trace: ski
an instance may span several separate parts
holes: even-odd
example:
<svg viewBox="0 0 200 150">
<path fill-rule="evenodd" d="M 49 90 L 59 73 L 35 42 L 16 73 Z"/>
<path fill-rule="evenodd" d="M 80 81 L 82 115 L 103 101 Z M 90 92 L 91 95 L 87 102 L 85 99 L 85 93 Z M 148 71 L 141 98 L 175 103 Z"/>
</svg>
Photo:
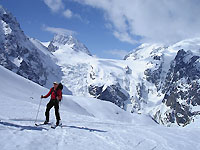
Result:
<svg viewBox="0 0 200 150">
<path fill-rule="evenodd" d="M 35 126 L 41 126 L 45 124 L 42 123 L 35 123 Z"/>
<path fill-rule="evenodd" d="M 62 129 L 62 124 L 58 125 L 52 125 L 51 127 L 52 129 L 56 129 L 57 127 L 61 127 Z"/>
<path fill-rule="evenodd" d="M 51 125 L 51 123 L 46 124 L 42 123 L 35 123 L 35 126 L 40 126 L 47 125 Z"/>
<path fill-rule="evenodd" d="M 51 127 L 52 129 L 56 129 L 57 125 L 52 125 Z"/>
</svg>

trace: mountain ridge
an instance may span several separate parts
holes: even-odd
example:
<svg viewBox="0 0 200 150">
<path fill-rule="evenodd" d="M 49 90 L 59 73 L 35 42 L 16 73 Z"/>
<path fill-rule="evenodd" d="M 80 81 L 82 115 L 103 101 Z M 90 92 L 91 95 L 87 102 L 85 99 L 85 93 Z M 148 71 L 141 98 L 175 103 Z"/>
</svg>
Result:
<svg viewBox="0 0 200 150">
<path fill-rule="evenodd" d="M 191 123 L 198 118 L 198 111 L 195 110 L 199 105 L 198 96 L 199 78 L 200 78 L 198 69 L 200 52 L 200 38 L 184 40 L 171 45 L 157 44 L 143 44 L 131 52 L 121 60 L 106 59 L 96 58 L 92 56 L 86 46 L 70 35 L 56 35 L 53 40 L 49 43 L 48 47 L 44 45 L 38 40 L 26 36 L 21 29 L 19 24 L 10 13 L 1 8 L 0 13 L 0 30 L 1 34 L 0 41 L 3 44 L 0 47 L 0 64 L 6 68 L 24 77 L 48 88 L 52 87 L 52 81 L 61 81 L 65 87 L 64 90 L 67 94 L 72 94 L 78 96 L 94 97 L 105 101 L 109 101 L 115 104 L 125 110 L 135 113 L 150 115 L 155 120 L 159 123 L 169 126 L 173 124 L 183 126 Z M 195 75 L 195 79 L 190 77 Z"/>
</svg>

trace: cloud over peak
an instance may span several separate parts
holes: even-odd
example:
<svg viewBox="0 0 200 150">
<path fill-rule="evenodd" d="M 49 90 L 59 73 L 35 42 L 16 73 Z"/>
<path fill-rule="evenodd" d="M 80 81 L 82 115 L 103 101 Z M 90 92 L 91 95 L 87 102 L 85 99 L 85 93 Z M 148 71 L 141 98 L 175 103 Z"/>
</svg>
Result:
<svg viewBox="0 0 200 150">
<path fill-rule="evenodd" d="M 200 0 L 125 0 L 99 0 L 73 0 L 82 4 L 91 6 L 103 10 L 106 16 L 107 21 L 112 24 L 113 35 L 122 41 L 125 41 L 130 43 L 139 42 L 162 42 L 167 43 L 176 42 L 183 39 L 196 37 L 200 35 L 200 28 L 199 30 L 200 22 Z M 139 37 L 141 38 L 134 38 Z"/>
<path fill-rule="evenodd" d="M 52 32 L 50 33 L 57 34 L 68 35 L 72 35 L 76 34 L 76 32 L 68 29 L 61 28 L 51 27 L 44 25 L 43 25 L 42 29 L 45 31 Z"/>
</svg>

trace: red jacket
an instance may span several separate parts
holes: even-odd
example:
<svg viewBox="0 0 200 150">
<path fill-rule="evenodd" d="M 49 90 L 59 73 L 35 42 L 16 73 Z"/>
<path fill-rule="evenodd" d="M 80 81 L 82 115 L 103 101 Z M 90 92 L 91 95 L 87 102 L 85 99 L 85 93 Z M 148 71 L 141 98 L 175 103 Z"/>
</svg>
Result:
<svg viewBox="0 0 200 150">
<path fill-rule="evenodd" d="M 62 98 L 62 91 L 59 89 L 55 91 L 54 88 L 51 88 L 47 95 L 43 96 L 43 98 L 46 98 L 50 96 L 51 94 L 51 99 L 54 100 L 56 99 L 56 94 L 57 92 L 57 96 L 60 101 Z M 56 93 L 55 94 L 55 92 L 56 92 Z"/>
</svg>

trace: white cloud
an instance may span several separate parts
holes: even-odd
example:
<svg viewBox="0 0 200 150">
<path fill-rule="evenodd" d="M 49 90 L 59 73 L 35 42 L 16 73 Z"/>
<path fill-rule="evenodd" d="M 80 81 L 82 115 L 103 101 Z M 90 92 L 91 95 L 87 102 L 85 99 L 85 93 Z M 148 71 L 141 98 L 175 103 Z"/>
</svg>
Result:
<svg viewBox="0 0 200 150">
<path fill-rule="evenodd" d="M 124 42 L 128 42 L 134 44 L 137 42 L 137 41 L 130 37 L 130 35 L 126 32 L 120 32 L 122 33 L 115 31 L 113 33 L 115 37 L 119 39 Z"/>
<path fill-rule="evenodd" d="M 62 1 L 63 0 L 44 0 L 44 3 L 54 12 L 58 12 L 56 11 L 63 10 L 64 9 L 64 5 Z"/>
<path fill-rule="evenodd" d="M 83 20 L 79 14 L 77 14 L 73 13 L 70 9 L 66 9 L 63 13 L 64 16 L 69 19 L 73 17 L 76 18 L 80 19 L 82 22 Z"/>
<path fill-rule="evenodd" d="M 73 15 L 72 11 L 69 9 L 68 9 L 64 11 L 63 14 L 66 18 L 71 18 Z"/>
<path fill-rule="evenodd" d="M 74 31 L 62 28 L 51 27 L 44 25 L 43 24 L 43 28 L 42 26 L 43 30 L 50 32 L 54 34 L 60 34 L 69 35 L 73 35 L 77 33 Z"/>
<path fill-rule="evenodd" d="M 82 19 L 82 18 L 79 14 L 73 13 L 73 11 L 69 9 L 64 10 L 66 9 L 65 8 L 66 2 L 63 2 L 63 0 L 43 0 L 46 5 L 50 8 L 52 12 L 57 13 L 55 12 L 60 12 L 60 14 L 67 18 L 67 19 L 76 18 L 86 23 L 87 24 L 90 22 L 87 20 Z"/>
<path fill-rule="evenodd" d="M 120 50 L 114 49 L 116 50 L 112 50 L 104 51 L 105 54 L 109 54 L 117 58 L 122 59 L 125 57 L 126 54 L 127 56 L 128 52 L 124 50 Z"/>
<path fill-rule="evenodd" d="M 112 24 L 113 28 L 113 33 L 116 37 L 122 41 L 126 41 L 130 43 L 134 43 L 135 41 L 142 42 L 160 42 L 169 43 L 178 41 L 183 39 L 195 37 L 200 36 L 200 1 L 198 0 L 73 0 L 80 3 L 92 6 L 93 7 L 102 9 L 105 13 L 107 22 Z"/>
</svg>

